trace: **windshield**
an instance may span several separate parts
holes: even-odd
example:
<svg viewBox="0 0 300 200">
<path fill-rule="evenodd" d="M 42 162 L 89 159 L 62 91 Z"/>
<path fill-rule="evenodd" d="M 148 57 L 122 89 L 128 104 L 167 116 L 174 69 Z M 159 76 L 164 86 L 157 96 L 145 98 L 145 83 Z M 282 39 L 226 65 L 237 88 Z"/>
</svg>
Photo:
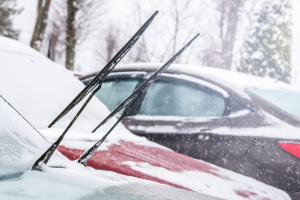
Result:
<svg viewBox="0 0 300 200">
<path fill-rule="evenodd" d="M 253 89 L 248 88 L 247 90 L 256 95 L 260 97 L 281 109 L 294 116 L 300 118 L 300 93 L 296 93 L 287 91 L 271 90 Z"/>
</svg>

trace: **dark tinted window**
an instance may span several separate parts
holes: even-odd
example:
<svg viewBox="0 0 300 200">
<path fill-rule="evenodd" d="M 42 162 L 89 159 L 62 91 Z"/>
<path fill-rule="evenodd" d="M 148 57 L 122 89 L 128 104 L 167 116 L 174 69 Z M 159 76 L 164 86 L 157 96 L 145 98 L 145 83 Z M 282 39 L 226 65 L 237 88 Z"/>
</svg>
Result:
<svg viewBox="0 0 300 200">
<path fill-rule="evenodd" d="M 230 104 L 229 109 L 231 113 L 237 112 L 243 110 L 249 110 L 249 109 L 244 102 L 243 102 L 236 97 L 237 96 L 231 95 L 229 99 L 230 99 Z"/>
<path fill-rule="evenodd" d="M 187 84 L 182 84 L 178 82 L 155 81 L 149 88 L 146 95 L 141 107 L 139 115 L 162 116 L 171 116 L 194 117 L 221 117 L 224 111 L 225 105 L 224 98 L 217 94 L 204 89 Z"/>
</svg>

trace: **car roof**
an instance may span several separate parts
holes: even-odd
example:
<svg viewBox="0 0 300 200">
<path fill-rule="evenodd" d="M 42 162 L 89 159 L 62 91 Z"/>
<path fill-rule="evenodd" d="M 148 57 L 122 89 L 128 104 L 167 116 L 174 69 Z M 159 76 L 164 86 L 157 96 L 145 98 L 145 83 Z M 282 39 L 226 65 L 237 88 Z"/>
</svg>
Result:
<svg viewBox="0 0 300 200">
<path fill-rule="evenodd" d="M 249 99 L 249 94 L 244 90 L 247 88 L 252 88 L 268 90 L 275 90 L 295 92 L 300 93 L 300 89 L 297 88 L 289 84 L 279 81 L 276 82 L 276 80 L 268 77 L 264 77 L 264 78 L 251 75 L 235 71 L 205 66 L 201 66 L 180 64 L 172 64 L 164 73 L 183 74 L 202 79 L 217 85 L 222 88 L 228 90 L 233 93 L 243 98 Z M 162 63 L 132 63 L 134 64 L 129 64 L 117 66 L 113 71 L 115 72 L 128 71 L 141 71 L 152 72 L 156 70 L 164 64 Z M 80 79 L 83 79 L 94 75 L 97 73 L 93 73 L 85 76 Z"/>
</svg>

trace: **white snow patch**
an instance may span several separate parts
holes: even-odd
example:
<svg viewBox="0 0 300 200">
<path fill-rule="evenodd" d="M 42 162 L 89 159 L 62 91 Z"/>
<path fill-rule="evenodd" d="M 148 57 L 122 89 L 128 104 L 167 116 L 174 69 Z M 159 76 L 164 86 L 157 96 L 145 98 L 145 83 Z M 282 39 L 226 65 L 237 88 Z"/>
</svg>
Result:
<svg viewBox="0 0 300 200">
<path fill-rule="evenodd" d="M 250 110 L 246 109 L 242 110 L 240 110 L 235 112 L 231 112 L 231 114 L 225 117 L 231 118 L 234 118 L 244 116 L 250 113 Z"/>
<path fill-rule="evenodd" d="M 173 199 L 184 199 L 185 197 L 189 197 L 189 199 L 218 200 L 220 199 L 218 198 L 179 189 L 169 186 L 146 180 L 128 176 L 121 175 L 113 172 L 99 170 L 95 170 L 91 168 L 86 168 L 78 164 L 80 166 L 76 168 L 61 169 L 59 168 L 54 169 L 45 167 L 43 172 L 33 171 L 27 171 L 19 178 L 9 180 L 1 181 L 0 194 L 1 199 L 21 200 L 28 199 L 55 199 L 59 200 L 72 199 L 115 199 L 138 200 L 142 199 L 146 200 L 155 199 L 159 200 L 172 198 Z"/>
<path fill-rule="evenodd" d="M 46 148 L 50 144 L 37 132 L 6 102 L 0 97 L 0 157 L 0 177 L 10 174 L 21 172 L 30 169 L 34 162 L 38 157 Z"/>
<path fill-rule="evenodd" d="M 137 145 L 147 146 L 170 150 L 169 148 L 163 146 L 148 140 L 144 137 L 137 136 L 127 131 L 114 131 L 107 137 L 104 143 L 100 146 L 98 150 L 108 150 L 107 148 L 111 145 L 119 145 L 119 141 L 123 141 L 132 142 Z M 70 148 L 75 149 L 87 150 L 89 148 L 94 144 L 89 141 L 91 141 L 95 142 L 95 143 L 103 137 L 105 133 L 85 133 L 77 131 L 70 131 L 65 137 L 61 144 L 66 147 Z M 50 141 L 48 142 L 55 142 L 60 135 L 61 135 L 64 130 L 65 129 L 39 129 L 40 133 Z"/>
<path fill-rule="evenodd" d="M 35 127 L 39 129 L 46 129 L 55 118 L 76 96 L 85 86 L 65 68 L 56 64 L 29 47 L 21 43 L 4 37 L 0 37 L 0 93 Z M 71 130 L 89 132 L 99 124 L 110 112 L 97 98 L 93 98 L 74 124 Z M 85 100 L 84 100 L 52 127 L 55 128 L 65 128 L 70 122 L 76 113 L 83 104 Z M 113 118 L 97 131 L 98 133 L 107 132 L 116 121 L 116 118 Z M 129 131 L 120 123 L 115 129 L 115 131 Z"/>
<path fill-rule="evenodd" d="M 265 197 L 273 200 L 279 200 L 290 199 L 287 194 L 273 187 L 257 181 L 253 179 L 236 173 L 233 175 L 231 171 L 218 168 L 221 170 L 213 172 L 219 175 L 218 176 L 211 174 L 198 171 L 188 171 L 178 172 L 170 171 L 164 168 L 153 166 L 148 163 L 141 162 L 137 163 L 132 161 L 127 161 L 122 163 L 129 166 L 134 170 L 141 172 L 175 184 L 178 184 L 180 181 L 180 185 L 189 189 L 205 194 L 216 196 L 222 198 L 228 199 L 245 200 L 245 198 L 241 196 L 237 195 L 235 191 L 246 191 L 256 193 L 260 197 Z M 220 177 L 231 177 L 226 179 Z M 253 197 L 252 199 L 257 198 Z"/>
<path fill-rule="evenodd" d="M 129 116 L 128 118 L 136 120 L 154 121 L 188 121 L 203 122 L 210 121 L 214 119 L 220 119 L 216 117 L 189 117 L 171 116 L 156 116 L 140 115 L 136 115 L 134 116 Z"/>
<path fill-rule="evenodd" d="M 187 65 L 179 64 L 172 64 L 168 69 L 174 69 L 179 72 L 186 72 L 204 77 L 214 82 L 219 83 L 224 86 L 233 90 L 243 97 L 249 99 L 249 94 L 244 90 L 247 88 L 255 88 L 260 89 L 275 90 L 296 92 L 300 93 L 300 89 L 293 86 L 289 84 L 279 81 L 275 83 L 276 80 L 268 77 L 263 78 L 247 74 L 234 71 L 217 68 L 212 67 L 198 66 Z M 155 69 L 163 65 L 160 63 L 134 63 L 136 64 L 131 64 L 120 66 L 121 67 L 139 67 L 141 71 L 144 68 Z"/>
<path fill-rule="evenodd" d="M 266 117 L 267 115 L 266 123 L 271 125 L 269 126 L 263 126 L 255 128 L 234 128 L 224 127 L 218 128 L 211 130 L 211 133 L 216 134 L 224 135 L 245 136 L 257 137 L 276 138 L 291 139 L 295 139 L 299 140 L 300 136 L 299 128 L 295 127 L 292 126 L 282 121 L 270 114 L 266 112 L 262 111 L 259 112 L 263 112 Z"/>
</svg>

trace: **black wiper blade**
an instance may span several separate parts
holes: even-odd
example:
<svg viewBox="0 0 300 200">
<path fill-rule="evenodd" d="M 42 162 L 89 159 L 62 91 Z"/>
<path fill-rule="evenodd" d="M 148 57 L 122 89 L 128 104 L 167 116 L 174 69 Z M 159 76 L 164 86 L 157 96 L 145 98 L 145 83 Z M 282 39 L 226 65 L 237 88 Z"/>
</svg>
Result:
<svg viewBox="0 0 300 200">
<path fill-rule="evenodd" d="M 58 120 L 62 117 L 68 112 L 91 91 L 92 91 L 90 95 L 72 120 L 62 134 L 52 146 L 36 161 L 32 167 L 32 170 L 41 170 L 41 164 L 47 164 L 47 163 L 60 143 L 63 139 L 66 134 L 75 122 L 88 103 L 101 87 L 103 78 L 107 76 L 113 69 L 114 67 L 122 58 L 134 44 L 149 25 L 158 12 L 156 11 L 139 30 L 127 43 L 114 57 L 103 70 L 100 71 L 97 75 L 86 88 L 78 95 L 57 118 Z M 53 125 L 57 120 L 54 120 L 49 127 Z M 118 60 L 114 60 L 115 57 Z"/>
<path fill-rule="evenodd" d="M 119 111 L 124 107 L 128 105 L 121 116 L 117 121 L 105 135 L 89 149 L 82 154 L 78 160 L 78 163 L 80 163 L 86 166 L 87 161 L 91 158 L 94 153 L 104 141 L 107 137 L 123 118 L 124 117 L 130 112 L 135 102 L 142 96 L 143 92 L 145 92 L 151 83 L 153 83 L 161 73 L 163 73 L 176 59 L 179 56 L 184 52 L 186 48 L 190 46 L 193 41 L 200 35 L 198 34 L 187 44 L 176 54 L 164 65 L 159 69 L 137 89 L 125 100 L 108 116 L 106 121 L 112 117 L 115 113 Z M 93 132 L 101 125 L 104 123 L 101 123 Z"/>
<path fill-rule="evenodd" d="M 136 101 L 137 101 L 139 97 L 138 97 L 134 99 L 131 104 L 127 107 L 126 108 L 121 116 L 117 121 L 105 135 L 98 141 L 89 149 L 83 153 L 80 157 L 77 162 L 83 164 L 85 167 L 87 162 L 90 158 L 91 158 L 94 153 L 105 140 L 107 137 L 118 124 L 123 118 L 124 117 L 130 112 L 132 107 Z"/>
<path fill-rule="evenodd" d="M 165 64 L 159 69 L 148 79 L 140 86 L 126 99 L 118 106 L 111 112 L 111 114 L 106 117 L 92 132 L 94 133 L 97 129 L 103 125 L 117 113 L 123 108 L 127 105 L 134 99 L 142 93 L 150 84 L 156 80 L 158 76 L 166 70 L 177 58 L 178 57 L 186 50 L 199 35 L 199 33 L 190 41 L 178 52 Z"/>
<path fill-rule="evenodd" d="M 50 128 L 58 121 L 63 117 L 71 110 L 83 99 L 100 83 L 98 82 L 102 82 L 105 77 L 112 71 L 119 62 L 126 54 L 136 42 L 143 33 L 151 23 L 158 13 L 158 11 L 155 11 L 154 13 L 142 26 L 132 37 L 122 48 L 107 64 L 94 78 L 81 92 L 77 95 L 65 109 L 52 121 L 48 127 Z"/>
</svg>

